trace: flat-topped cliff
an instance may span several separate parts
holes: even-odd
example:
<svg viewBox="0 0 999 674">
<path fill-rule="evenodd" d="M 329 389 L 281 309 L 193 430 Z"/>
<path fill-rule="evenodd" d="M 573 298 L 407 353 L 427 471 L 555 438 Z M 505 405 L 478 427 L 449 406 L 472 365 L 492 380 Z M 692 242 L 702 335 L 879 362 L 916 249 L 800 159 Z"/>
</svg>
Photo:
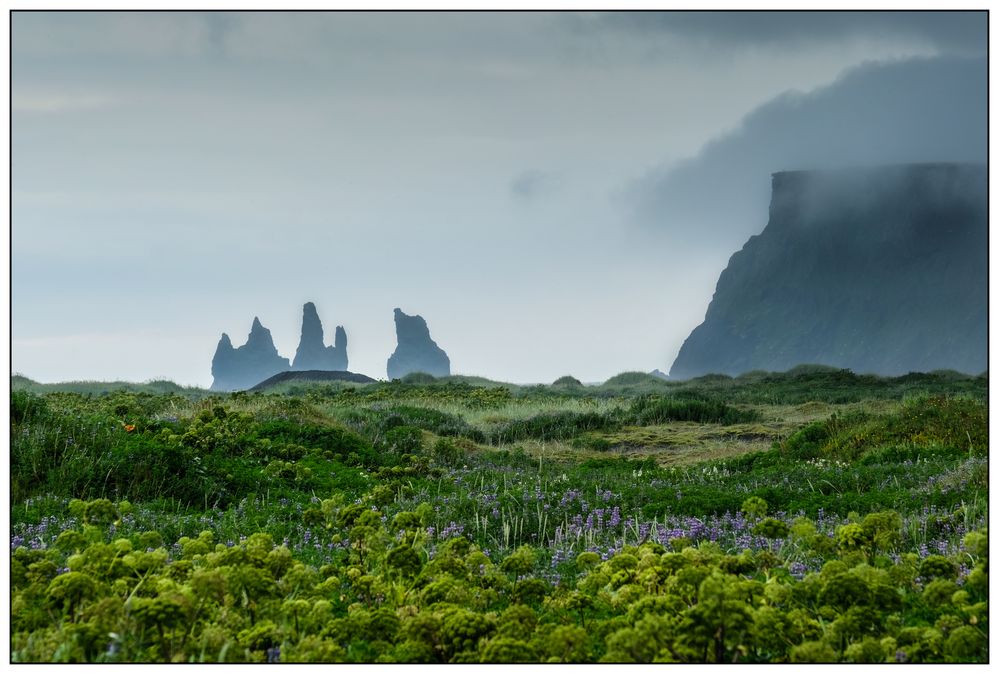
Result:
<svg viewBox="0 0 999 674">
<path fill-rule="evenodd" d="M 893 375 L 946 368 L 974 374 L 987 370 L 987 179 L 985 166 L 963 164 L 916 164 L 826 171 L 790 171 L 773 174 L 769 222 L 761 234 L 750 238 L 721 274 L 703 323 L 688 336 L 670 370 L 670 377 L 682 379 L 709 373 L 737 374 L 751 370 L 783 371 L 802 363 L 819 363 L 866 373 Z"/>
</svg>

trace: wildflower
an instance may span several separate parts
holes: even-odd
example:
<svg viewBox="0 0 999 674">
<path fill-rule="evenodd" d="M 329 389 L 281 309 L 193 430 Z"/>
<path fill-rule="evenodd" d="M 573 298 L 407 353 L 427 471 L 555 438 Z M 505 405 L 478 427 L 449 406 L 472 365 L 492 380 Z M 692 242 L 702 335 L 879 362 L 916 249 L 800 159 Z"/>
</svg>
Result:
<svg viewBox="0 0 999 674">
<path fill-rule="evenodd" d="M 620 524 L 621 520 L 620 510 L 619 507 L 615 506 L 612 511 L 610 518 L 609 525 L 611 527 L 616 527 Z"/>
<path fill-rule="evenodd" d="M 124 426 L 124 428 L 127 432 L 131 432 L 135 430 L 136 426 L 133 424 L 128 424 Z"/>
</svg>

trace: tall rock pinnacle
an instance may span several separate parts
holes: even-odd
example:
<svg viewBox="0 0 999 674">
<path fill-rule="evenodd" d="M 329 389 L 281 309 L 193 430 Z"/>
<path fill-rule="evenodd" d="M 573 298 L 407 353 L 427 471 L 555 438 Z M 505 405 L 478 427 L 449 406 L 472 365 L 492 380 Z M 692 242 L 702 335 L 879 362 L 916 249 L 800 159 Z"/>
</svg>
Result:
<svg viewBox="0 0 999 674">
<path fill-rule="evenodd" d="M 409 316 L 396 307 L 394 314 L 398 346 L 387 362 L 387 374 L 390 379 L 398 379 L 412 372 L 422 372 L 436 376 L 450 376 L 450 362 L 446 353 L 432 340 L 425 320 L 419 315 Z"/>
<path fill-rule="evenodd" d="M 333 346 L 324 345 L 324 331 L 315 306 L 312 302 L 307 302 L 303 308 L 303 318 L 301 336 L 292 367 L 295 370 L 324 370 L 343 371 L 347 370 L 346 334 L 342 326 L 338 326 L 335 333 L 335 342 Z"/>
</svg>

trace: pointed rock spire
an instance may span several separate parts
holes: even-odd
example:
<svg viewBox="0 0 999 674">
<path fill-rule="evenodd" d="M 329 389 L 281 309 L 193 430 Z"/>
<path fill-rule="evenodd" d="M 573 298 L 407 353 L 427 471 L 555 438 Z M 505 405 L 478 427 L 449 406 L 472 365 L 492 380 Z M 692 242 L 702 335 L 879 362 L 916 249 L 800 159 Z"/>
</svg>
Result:
<svg viewBox="0 0 999 674">
<path fill-rule="evenodd" d="M 346 335 L 341 326 L 337 328 L 335 346 L 324 346 L 324 333 L 321 321 L 315 306 L 312 302 L 307 302 L 303 307 L 303 320 L 300 340 L 293 363 L 293 370 L 347 370 Z"/>
<path fill-rule="evenodd" d="M 249 388 L 275 374 L 290 369 L 289 361 L 279 355 L 273 341 L 270 331 L 260 323 L 259 318 L 255 317 L 246 344 L 234 349 L 228 335 L 223 333 L 218 345 L 212 364 L 213 383 L 212 390 L 240 390 Z"/>
</svg>

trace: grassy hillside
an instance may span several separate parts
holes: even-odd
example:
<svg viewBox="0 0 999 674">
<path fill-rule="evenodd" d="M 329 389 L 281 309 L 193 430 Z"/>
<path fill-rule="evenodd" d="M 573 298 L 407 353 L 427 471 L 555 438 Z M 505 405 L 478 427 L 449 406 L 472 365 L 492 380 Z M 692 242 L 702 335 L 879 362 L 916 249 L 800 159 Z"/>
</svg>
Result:
<svg viewBox="0 0 999 674">
<path fill-rule="evenodd" d="M 22 375 L 15 374 L 11 378 L 11 389 L 39 393 L 63 392 L 76 393 L 83 395 L 101 395 L 118 391 L 157 394 L 178 394 L 193 397 L 203 397 L 210 394 L 209 390 L 196 387 L 186 387 L 167 380 L 156 380 L 140 383 L 117 381 L 108 382 L 98 381 L 74 381 L 54 383 L 40 383 Z"/>
<path fill-rule="evenodd" d="M 652 383 L 639 373 L 621 375 L 600 386 L 509 386 L 463 378 L 307 386 L 293 393 L 207 394 L 203 391 L 94 390 L 37 392 L 15 385 L 11 400 L 11 636 L 13 661 L 134 662 L 987 662 L 988 380 L 940 373 L 881 380 L 813 367 L 794 372 Z"/>
</svg>

